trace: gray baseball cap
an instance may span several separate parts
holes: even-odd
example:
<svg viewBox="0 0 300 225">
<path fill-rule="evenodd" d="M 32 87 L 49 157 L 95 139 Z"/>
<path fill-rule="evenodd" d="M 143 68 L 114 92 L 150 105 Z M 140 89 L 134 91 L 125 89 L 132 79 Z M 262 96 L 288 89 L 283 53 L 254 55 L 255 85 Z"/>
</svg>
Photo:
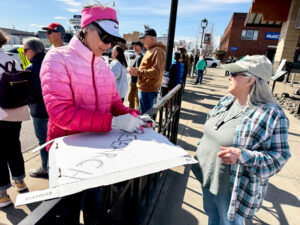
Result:
<svg viewBox="0 0 300 225">
<path fill-rule="evenodd" d="M 223 67 L 226 71 L 233 72 L 248 72 L 255 76 L 264 80 L 268 82 L 272 76 L 273 72 L 273 66 L 269 59 L 266 56 L 262 55 L 248 55 L 237 61 L 234 63 L 227 64 L 223 65 Z"/>
</svg>

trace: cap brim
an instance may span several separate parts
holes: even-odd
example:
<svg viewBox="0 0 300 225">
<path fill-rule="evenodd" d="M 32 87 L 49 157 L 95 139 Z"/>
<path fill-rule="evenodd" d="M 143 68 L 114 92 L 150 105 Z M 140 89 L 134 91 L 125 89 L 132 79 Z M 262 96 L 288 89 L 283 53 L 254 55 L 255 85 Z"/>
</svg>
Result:
<svg viewBox="0 0 300 225">
<path fill-rule="evenodd" d="M 145 37 L 146 35 L 147 34 L 143 33 L 141 35 L 140 33 L 139 39 L 141 39 Z"/>
<path fill-rule="evenodd" d="M 51 28 L 46 27 L 42 27 L 42 30 L 47 30 Z"/>
<path fill-rule="evenodd" d="M 226 64 L 222 66 L 226 71 L 233 72 L 243 72 L 247 71 L 247 70 L 240 66 L 236 63 L 229 63 L 231 64 Z"/>
<path fill-rule="evenodd" d="M 119 41 L 123 43 L 126 43 L 126 40 L 122 38 L 122 37 L 119 32 L 119 25 L 115 21 L 107 20 L 97 20 L 99 21 L 94 21 L 99 24 L 101 28 L 105 30 L 105 32 L 106 32 L 117 39 Z"/>
</svg>

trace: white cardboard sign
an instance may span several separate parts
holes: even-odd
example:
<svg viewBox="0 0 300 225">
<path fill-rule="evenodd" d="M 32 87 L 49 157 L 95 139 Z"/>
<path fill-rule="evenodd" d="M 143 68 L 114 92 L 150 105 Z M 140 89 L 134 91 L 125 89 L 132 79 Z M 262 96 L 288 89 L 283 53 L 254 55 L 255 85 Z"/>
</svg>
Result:
<svg viewBox="0 0 300 225">
<path fill-rule="evenodd" d="M 113 130 L 108 133 L 85 133 L 68 136 L 56 139 L 51 147 L 49 157 L 49 164 L 50 168 L 49 177 L 49 189 L 21 194 L 17 195 L 16 206 L 69 195 L 91 188 L 106 185 L 112 184 L 142 176 L 175 167 L 187 164 L 197 163 L 184 149 L 169 142 L 167 138 L 150 128 L 145 128 L 143 133 L 129 133 L 118 130 Z"/>
</svg>

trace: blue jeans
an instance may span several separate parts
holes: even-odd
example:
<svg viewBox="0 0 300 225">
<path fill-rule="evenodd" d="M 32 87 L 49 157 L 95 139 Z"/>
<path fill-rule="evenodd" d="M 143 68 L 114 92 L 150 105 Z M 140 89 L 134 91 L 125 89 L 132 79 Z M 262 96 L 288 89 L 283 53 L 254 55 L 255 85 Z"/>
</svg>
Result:
<svg viewBox="0 0 300 225">
<path fill-rule="evenodd" d="M 244 217 L 243 217 L 238 214 L 235 215 L 235 217 L 234 221 L 229 221 L 227 218 L 227 212 L 229 207 L 231 194 L 224 194 L 216 195 L 212 194 L 209 190 L 203 187 L 202 186 L 203 199 L 204 209 L 206 213 L 208 216 L 208 224 L 211 225 L 244 225 L 245 221 Z"/>
<path fill-rule="evenodd" d="M 48 118 L 42 118 L 32 117 L 33 121 L 34 128 L 35 134 L 39 142 L 39 145 L 46 143 L 47 136 L 47 132 Z M 48 168 L 47 163 L 48 165 L 48 153 L 46 150 L 46 148 L 44 148 L 40 150 L 40 154 L 42 162 L 42 167 L 43 169 L 47 169 Z"/>
<path fill-rule="evenodd" d="M 204 70 L 197 70 L 197 76 L 195 84 L 196 82 L 196 84 L 200 82 L 201 85 L 202 81 L 203 75 Z"/>
<path fill-rule="evenodd" d="M 153 106 L 156 102 L 158 94 L 158 92 L 144 92 L 138 91 L 139 105 L 139 111 L 143 114 Z"/>
</svg>

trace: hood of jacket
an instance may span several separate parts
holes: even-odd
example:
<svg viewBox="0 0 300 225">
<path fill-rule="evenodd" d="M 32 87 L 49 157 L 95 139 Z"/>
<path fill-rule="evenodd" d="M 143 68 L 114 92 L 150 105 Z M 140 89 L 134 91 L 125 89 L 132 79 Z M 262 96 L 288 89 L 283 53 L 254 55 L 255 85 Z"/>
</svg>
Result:
<svg viewBox="0 0 300 225">
<path fill-rule="evenodd" d="M 149 50 L 150 50 L 157 47 L 163 49 L 164 53 L 166 50 L 166 46 L 161 42 L 158 42 L 154 43 L 154 44 L 150 46 Z"/>
</svg>

